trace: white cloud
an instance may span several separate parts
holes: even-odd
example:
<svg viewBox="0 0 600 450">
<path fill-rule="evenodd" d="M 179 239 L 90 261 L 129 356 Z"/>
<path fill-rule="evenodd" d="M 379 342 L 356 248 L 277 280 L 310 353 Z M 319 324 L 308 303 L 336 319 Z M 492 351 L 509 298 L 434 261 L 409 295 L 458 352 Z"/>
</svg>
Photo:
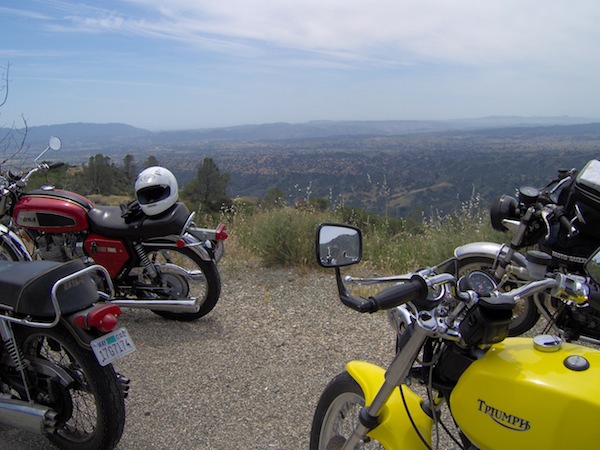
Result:
<svg viewBox="0 0 600 450">
<path fill-rule="evenodd" d="M 575 2 L 560 0 L 537 1 L 527 0 L 482 1 L 478 0 L 374 0 L 367 2 L 360 0 L 225 0 L 172 0 L 165 6 L 163 0 L 129 0 L 141 8 L 151 8 L 161 16 L 151 20 L 132 21 L 125 24 L 139 31 L 153 30 L 157 35 L 177 37 L 193 43 L 210 36 L 214 39 L 277 47 L 333 55 L 353 56 L 358 59 L 373 57 L 391 62 L 410 62 L 424 60 L 474 65 L 502 64 L 508 62 L 546 60 L 594 50 L 600 34 L 596 25 L 600 16 L 600 8 L 596 1 L 582 0 Z"/>
<path fill-rule="evenodd" d="M 7 7 L 0 6 L 0 15 L 6 16 L 10 16 L 29 19 L 41 20 L 45 20 L 50 19 L 50 17 L 40 13 L 32 11 L 24 10 L 19 8 Z"/>
<path fill-rule="evenodd" d="M 600 6 L 595 0 L 548 0 L 542 3 L 537 0 L 372 0 L 368 2 L 361 0 L 189 0 L 128 0 L 112 9 L 103 3 L 85 4 L 51 0 L 51 5 L 64 11 L 67 21 L 52 25 L 54 30 L 86 32 L 117 32 L 182 42 L 192 47 L 240 58 L 268 57 L 290 61 L 311 58 L 378 65 L 451 64 L 472 67 L 490 67 L 517 64 L 548 67 L 569 66 L 576 64 L 598 64 L 596 46 L 600 38 Z"/>
</svg>

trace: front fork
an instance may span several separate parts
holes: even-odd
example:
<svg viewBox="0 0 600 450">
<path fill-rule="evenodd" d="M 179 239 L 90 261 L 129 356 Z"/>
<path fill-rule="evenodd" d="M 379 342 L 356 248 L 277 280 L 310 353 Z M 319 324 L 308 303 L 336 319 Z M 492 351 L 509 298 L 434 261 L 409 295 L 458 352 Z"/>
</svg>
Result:
<svg viewBox="0 0 600 450">
<path fill-rule="evenodd" d="M 387 371 L 375 365 L 359 361 L 353 361 L 347 364 L 347 371 L 360 386 L 364 394 L 366 407 L 361 410 L 359 424 L 342 449 L 354 449 L 366 436 L 375 439 L 387 449 L 423 448 L 424 442 L 431 446 L 431 434 L 433 419 L 423 408 L 423 399 L 403 383 L 409 374 L 410 369 L 427 336 L 427 330 L 417 327 L 411 327 L 406 333 L 410 332 L 410 336 L 397 354 Z"/>
</svg>

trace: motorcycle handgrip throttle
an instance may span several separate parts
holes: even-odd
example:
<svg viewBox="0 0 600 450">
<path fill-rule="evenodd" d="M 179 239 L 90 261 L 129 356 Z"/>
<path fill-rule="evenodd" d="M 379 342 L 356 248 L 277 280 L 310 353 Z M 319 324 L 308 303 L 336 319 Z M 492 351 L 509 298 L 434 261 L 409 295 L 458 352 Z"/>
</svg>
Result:
<svg viewBox="0 0 600 450">
<path fill-rule="evenodd" d="M 574 236 L 577 232 L 577 230 L 572 224 L 567 217 L 563 215 L 563 216 L 560 217 L 560 224 L 563 229 L 569 233 L 568 237 Z"/>
<path fill-rule="evenodd" d="M 371 312 L 388 309 L 401 305 L 405 303 L 419 300 L 423 300 L 427 297 L 428 291 L 428 287 L 426 281 L 420 276 L 414 274 L 410 281 L 405 283 L 392 286 L 368 298 L 373 304 L 374 309 Z"/>
<path fill-rule="evenodd" d="M 572 233 L 576 233 L 577 231 L 573 226 L 571 222 L 564 212 L 564 207 L 560 206 L 555 209 L 555 213 L 558 218 L 558 221 L 562 229 L 571 234 Z"/>
<path fill-rule="evenodd" d="M 64 162 L 55 162 L 48 165 L 49 170 L 50 169 L 55 169 L 60 167 L 64 165 Z"/>
</svg>

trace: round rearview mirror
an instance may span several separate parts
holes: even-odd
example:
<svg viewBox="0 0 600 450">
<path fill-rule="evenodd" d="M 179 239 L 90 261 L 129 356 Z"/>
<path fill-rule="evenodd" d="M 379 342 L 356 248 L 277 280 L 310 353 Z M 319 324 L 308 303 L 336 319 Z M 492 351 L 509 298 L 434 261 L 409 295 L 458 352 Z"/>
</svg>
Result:
<svg viewBox="0 0 600 450">
<path fill-rule="evenodd" d="M 48 143 L 48 147 L 52 150 L 56 151 L 60 149 L 62 147 L 62 143 L 60 138 L 53 136 L 49 139 Z"/>
</svg>

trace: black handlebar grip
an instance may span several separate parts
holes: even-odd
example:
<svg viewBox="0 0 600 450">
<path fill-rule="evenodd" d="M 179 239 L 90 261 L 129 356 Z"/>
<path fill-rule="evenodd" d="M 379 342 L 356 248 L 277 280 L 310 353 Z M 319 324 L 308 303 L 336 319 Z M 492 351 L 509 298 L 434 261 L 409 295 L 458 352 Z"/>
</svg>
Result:
<svg viewBox="0 0 600 450">
<path fill-rule="evenodd" d="M 55 162 L 48 165 L 49 170 L 50 169 L 55 169 L 60 167 L 64 165 L 64 162 Z"/>
<path fill-rule="evenodd" d="M 369 298 L 375 308 L 372 312 L 379 310 L 392 308 L 408 302 L 419 300 L 423 300 L 427 297 L 428 287 L 424 279 L 418 275 L 414 275 L 409 282 L 393 286 L 382 291 L 370 297 Z"/>
<path fill-rule="evenodd" d="M 343 304 L 347 306 L 356 311 L 363 313 L 371 313 L 377 311 L 374 308 L 374 303 L 369 299 L 361 297 L 356 297 L 349 295 L 341 295 L 340 298 Z"/>
</svg>

